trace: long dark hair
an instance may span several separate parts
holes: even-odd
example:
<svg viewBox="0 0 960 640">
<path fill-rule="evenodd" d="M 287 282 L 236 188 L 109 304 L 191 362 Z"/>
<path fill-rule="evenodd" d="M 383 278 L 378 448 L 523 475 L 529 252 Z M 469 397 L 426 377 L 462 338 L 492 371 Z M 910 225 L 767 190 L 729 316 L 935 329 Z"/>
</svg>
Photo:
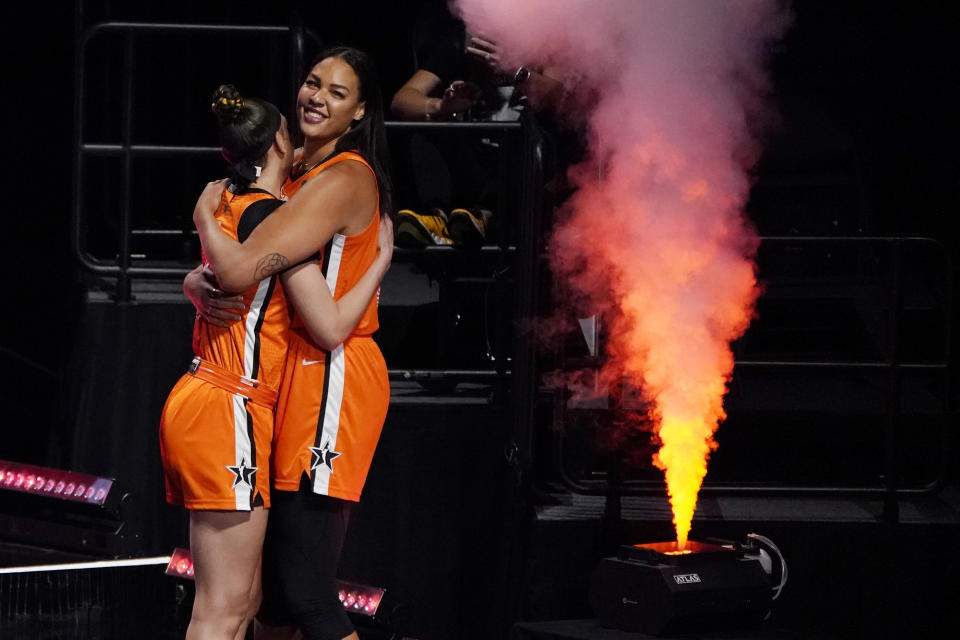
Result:
<svg viewBox="0 0 960 640">
<path fill-rule="evenodd" d="M 274 141 L 282 122 L 279 110 L 271 103 L 254 98 L 244 98 L 233 85 L 225 84 L 220 86 L 212 97 L 211 109 L 217 117 L 222 156 L 231 165 L 232 171 L 231 182 L 241 189 L 246 187 L 257 178 L 256 166 L 261 165 L 267 152 Z"/>
<path fill-rule="evenodd" d="M 353 122 L 350 128 L 335 144 L 335 153 L 356 150 L 366 159 L 373 169 L 377 179 L 379 190 L 380 214 L 394 216 L 392 183 L 389 172 L 390 162 L 384 123 L 384 109 L 378 76 L 372 58 L 364 52 L 354 48 L 343 46 L 337 46 L 325 50 L 314 59 L 310 68 L 314 68 L 319 62 L 332 57 L 340 58 L 350 66 L 357 76 L 359 87 L 359 100 L 365 103 L 364 116 L 359 120 Z"/>
</svg>

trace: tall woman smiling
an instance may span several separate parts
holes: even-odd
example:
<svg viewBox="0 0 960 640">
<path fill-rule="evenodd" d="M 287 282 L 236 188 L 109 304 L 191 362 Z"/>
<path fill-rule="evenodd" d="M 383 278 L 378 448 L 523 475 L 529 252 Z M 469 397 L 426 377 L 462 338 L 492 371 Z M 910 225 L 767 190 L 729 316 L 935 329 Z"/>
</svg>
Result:
<svg viewBox="0 0 960 640">
<path fill-rule="evenodd" d="M 359 499 L 390 400 L 386 366 L 371 334 L 379 327 L 374 299 L 349 337 L 340 344 L 318 344 L 300 319 L 306 300 L 293 300 L 298 310 L 292 321 L 290 345 L 279 395 L 272 461 L 273 503 L 264 550 L 264 601 L 258 619 L 274 637 L 283 637 L 299 626 L 307 640 L 337 640 L 356 637 L 336 594 L 335 574 L 351 504 Z M 204 248 L 224 289 L 235 291 L 321 253 L 323 273 L 335 301 L 351 289 L 376 257 L 379 217 L 391 210 L 382 101 L 372 63 L 364 53 L 348 48 L 335 48 L 320 55 L 298 92 L 297 117 L 304 139 L 304 149 L 282 191 L 288 200 L 258 226 L 241 246 L 218 231 L 213 212 L 220 198 L 220 183 L 211 183 L 199 199 L 193 216 Z"/>
</svg>

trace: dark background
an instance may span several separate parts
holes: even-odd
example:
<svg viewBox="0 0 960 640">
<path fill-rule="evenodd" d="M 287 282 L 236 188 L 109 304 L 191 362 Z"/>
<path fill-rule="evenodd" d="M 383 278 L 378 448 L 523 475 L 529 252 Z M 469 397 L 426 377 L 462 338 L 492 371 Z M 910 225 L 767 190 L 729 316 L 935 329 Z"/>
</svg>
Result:
<svg viewBox="0 0 960 640">
<path fill-rule="evenodd" d="M 857 179 L 830 210 L 752 208 L 760 234 L 844 233 L 929 235 L 956 249 L 960 164 L 957 152 L 958 79 L 952 63 L 957 53 L 958 10 L 951 2 L 800 2 L 794 3 L 795 23 L 773 56 L 773 71 L 782 119 L 757 172 L 761 188 L 766 175 L 813 169 Z M 69 354 L 82 294 L 68 239 L 72 129 L 73 41 L 80 20 L 86 25 L 105 19 L 248 24 L 287 24 L 294 10 L 328 43 L 345 42 L 369 49 L 378 58 L 386 100 L 406 78 L 413 63 L 408 30 L 420 3 L 327 1 L 298 6 L 287 3 L 209 2 L 192 4 L 83 2 L 81 16 L 71 3 L 5 4 L 6 18 L 4 93 L 6 99 L 4 173 L 8 206 L 4 253 L 8 270 L 0 348 L 9 385 L 16 385 L 18 366 L 60 372 Z M 159 143 L 215 144 L 215 133 L 202 115 L 208 87 L 222 80 L 269 77 L 273 92 L 283 94 L 282 81 L 254 63 L 271 57 L 219 47 L 200 56 L 171 50 L 163 55 L 166 77 L 138 77 L 143 98 L 154 105 L 148 138 Z M 10 428 L 16 435 L 3 441 L 3 456 L 43 460 L 56 402 L 40 407 L 7 407 L 23 420 L 33 412 L 36 418 L 28 431 Z M 205 178 L 174 172 L 152 174 L 145 195 L 150 200 L 174 201 L 167 214 L 183 219 Z M 206 57 L 216 61 L 218 74 L 205 68 Z M 249 60 L 255 64 L 231 66 L 231 61 Z M 18 393 L 10 393 L 8 402 L 17 405 Z"/>
<path fill-rule="evenodd" d="M 288 24 L 295 12 L 328 44 L 345 43 L 369 50 L 378 59 L 386 101 L 413 70 L 410 29 L 420 2 L 325 1 L 306 4 L 235 2 L 173 3 L 160 2 L 4 3 L 4 181 L 7 202 L 3 238 L 5 273 L 0 353 L 4 414 L 0 458 L 56 466 L 87 459 L 93 472 L 124 475 L 135 465 L 123 440 L 104 441 L 97 434 L 114 434 L 123 426 L 88 424 L 85 417 L 111 415 L 89 407 L 141 405 L 145 414 L 134 429 L 156 422 L 156 388 L 169 389 L 179 354 L 168 354 L 156 336 L 174 330 L 188 336 L 190 314 L 163 315 L 137 306 L 119 315 L 85 304 L 86 286 L 69 245 L 74 39 L 79 29 L 102 20 L 252 24 Z M 768 141 L 748 211 L 762 235 L 922 235 L 936 238 L 957 258 L 960 169 L 957 152 L 960 87 L 955 67 L 960 10 L 951 2 L 799 1 L 794 3 L 795 23 L 770 60 L 782 120 Z M 415 599 L 431 590 L 413 577 L 416 565 L 446 563 L 436 574 L 440 605 L 466 593 L 458 615 L 435 623 L 433 637 L 471 626 L 467 605 L 486 606 L 498 582 L 497 571 L 484 571 L 483 559 L 496 558 L 503 542 L 500 520 L 507 470 L 494 464 L 489 485 L 477 477 L 503 446 L 487 437 L 482 420 L 467 410 L 422 410 L 396 418 L 406 428 L 387 431 L 370 480 L 395 492 L 376 492 L 355 522 L 371 531 L 382 521 L 397 529 L 388 548 L 365 554 L 354 548 L 351 569 L 361 574 L 377 574 Z M 215 144 L 215 136 L 204 110 L 207 96 L 215 85 L 228 80 L 283 104 L 291 95 L 286 82 L 284 45 L 261 48 L 217 41 L 199 44 L 172 41 L 138 70 L 138 137 L 154 143 Z M 194 196 L 211 176 L 171 163 L 146 167 L 138 177 L 137 192 L 147 214 L 187 225 Z M 118 63 L 106 53 L 93 74 L 92 110 L 108 113 L 121 81 Z M 120 353 L 143 353 L 146 344 L 162 366 L 144 366 L 137 380 L 115 379 L 112 364 Z M 147 545 L 159 548 L 182 534 L 182 523 L 172 510 L 147 516 L 159 530 Z M 811 262 L 773 262 L 781 275 L 803 277 Z M 106 118 L 93 116 L 92 138 L 117 136 Z M 110 213 L 110 183 L 104 183 L 92 205 Z M 788 335 L 770 349 L 801 352 L 805 346 Z M 143 451 L 151 450 L 155 431 L 142 434 Z M 111 338 L 136 334 L 138 342 L 125 345 Z M 77 380 L 87 374 L 97 377 L 79 392 Z M 795 460 L 815 481 L 818 469 Z M 766 333 L 756 333 L 751 344 L 765 346 Z M 740 460 L 716 461 L 736 469 Z M 454 424 L 465 427 L 457 432 L 441 429 Z"/>
</svg>

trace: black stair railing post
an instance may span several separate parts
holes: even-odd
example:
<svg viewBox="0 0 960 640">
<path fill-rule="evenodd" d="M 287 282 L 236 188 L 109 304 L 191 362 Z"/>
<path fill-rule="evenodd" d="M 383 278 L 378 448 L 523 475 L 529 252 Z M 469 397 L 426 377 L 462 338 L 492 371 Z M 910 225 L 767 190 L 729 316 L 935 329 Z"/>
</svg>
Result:
<svg viewBox="0 0 960 640">
<path fill-rule="evenodd" d="M 898 482 L 899 464 L 898 446 L 901 404 L 900 331 L 902 311 L 901 269 L 902 251 L 902 243 L 899 239 L 891 243 L 891 283 L 888 316 L 889 345 L 888 343 L 889 383 L 888 411 L 884 445 L 884 482 L 885 488 L 882 521 L 893 524 L 899 521 Z"/>
<path fill-rule="evenodd" d="M 132 146 L 134 95 L 134 35 L 131 30 L 125 34 L 123 112 L 122 121 L 122 146 L 121 209 L 119 246 L 119 271 L 116 287 L 116 300 L 119 304 L 131 301 L 130 262 L 130 239 L 132 196 Z"/>
</svg>

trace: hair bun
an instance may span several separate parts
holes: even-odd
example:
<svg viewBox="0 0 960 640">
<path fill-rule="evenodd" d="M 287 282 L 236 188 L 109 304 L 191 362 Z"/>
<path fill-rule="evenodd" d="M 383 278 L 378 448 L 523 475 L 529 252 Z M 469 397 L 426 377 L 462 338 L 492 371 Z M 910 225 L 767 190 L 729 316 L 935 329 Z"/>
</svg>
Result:
<svg viewBox="0 0 960 640">
<path fill-rule="evenodd" d="M 219 87 L 212 98 L 211 109 L 221 122 L 232 122 L 240 117 L 245 101 L 233 84 L 224 84 Z"/>
</svg>

